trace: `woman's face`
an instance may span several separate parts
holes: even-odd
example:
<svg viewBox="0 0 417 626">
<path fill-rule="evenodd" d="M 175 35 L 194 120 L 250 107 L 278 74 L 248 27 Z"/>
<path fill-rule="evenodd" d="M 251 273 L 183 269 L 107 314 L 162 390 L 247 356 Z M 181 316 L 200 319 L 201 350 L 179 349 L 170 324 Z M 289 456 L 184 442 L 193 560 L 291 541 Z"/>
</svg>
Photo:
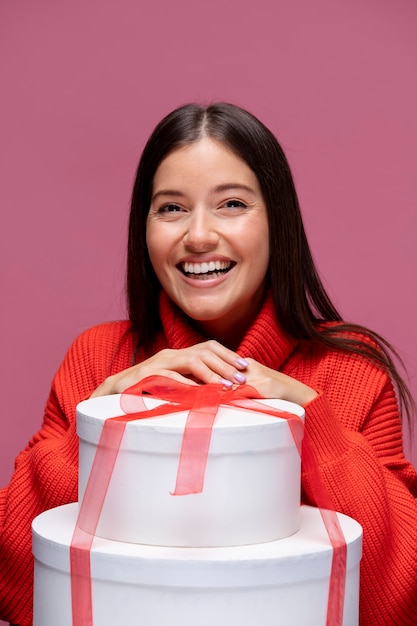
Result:
<svg viewBox="0 0 417 626">
<path fill-rule="evenodd" d="M 155 174 L 151 205 L 147 221 L 147 244 L 151 262 L 162 287 L 170 297 L 196 324 L 204 334 L 231 345 L 234 337 L 240 338 L 258 313 L 264 295 L 269 258 L 269 245 L 267 211 L 256 176 L 244 161 L 220 143 L 205 137 L 195 143 L 176 149 L 162 161 Z"/>
</svg>

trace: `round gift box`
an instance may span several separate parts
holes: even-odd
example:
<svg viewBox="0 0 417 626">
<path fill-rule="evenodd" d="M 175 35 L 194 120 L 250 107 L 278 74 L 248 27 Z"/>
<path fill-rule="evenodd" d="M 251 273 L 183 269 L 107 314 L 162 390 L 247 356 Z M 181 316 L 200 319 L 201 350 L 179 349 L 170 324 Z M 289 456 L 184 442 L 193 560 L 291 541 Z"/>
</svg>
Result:
<svg viewBox="0 0 417 626">
<path fill-rule="evenodd" d="M 174 413 L 166 416 L 132 421 L 127 423 L 95 534 L 113 540 L 152 545 L 198 547 L 241 545 L 271 541 L 293 534 L 299 527 L 300 485 L 300 457 L 287 420 L 261 413 L 220 405 L 213 427 L 202 493 L 173 496 L 187 412 Z M 77 430 L 80 442 L 79 479 L 79 500 L 82 500 L 105 418 L 121 415 L 120 396 L 114 395 L 86 400 L 77 405 Z M 257 401 L 276 409 L 304 417 L 304 410 L 300 406 L 280 400 Z M 163 402 L 144 396 L 147 408 L 152 408 Z M 81 523 L 82 530 L 91 531 Z"/>
<path fill-rule="evenodd" d="M 209 548 L 183 548 L 137 545 L 94 538 L 90 555 L 92 592 L 93 626 L 113 626 L 119 624 L 158 626 L 165 624 L 180 624 L 184 626 L 232 626 L 252 626 L 257 623 L 266 626 L 325 626 L 332 555 L 332 550 L 319 509 L 302 505 L 299 531 L 291 536 L 274 542 L 248 546 Z M 71 581 L 69 570 L 69 549 L 77 515 L 77 504 L 71 504 L 47 511 L 33 521 L 33 548 L 35 559 L 34 602 L 34 626 L 72 626 Z M 347 563 L 343 626 L 358 626 L 359 570 L 362 530 L 357 522 L 343 515 L 338 514 L 347 545 Z"/>
</svg>

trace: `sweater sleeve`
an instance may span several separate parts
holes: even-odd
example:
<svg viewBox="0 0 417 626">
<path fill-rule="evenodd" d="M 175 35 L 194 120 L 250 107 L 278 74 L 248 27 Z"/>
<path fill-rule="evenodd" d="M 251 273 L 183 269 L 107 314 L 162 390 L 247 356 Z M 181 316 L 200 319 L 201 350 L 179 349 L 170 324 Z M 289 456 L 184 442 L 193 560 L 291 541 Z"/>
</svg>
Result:
<svg viewBox="0 0 417 626">
<path fill-rule="evenodd" d="M 357 431 L 347 427 L 336 414 L 335 403 L 329 401 L 328 394 L 322 392 L 306 406 L 306 429 L 320 467 L 323 480 L 331 496 L 335 509 L 356 519 L 363 527 L 363 556 L 361 564 L 361 597 L 360 602 L 361 626 L 403 626 L 417 623 L 417 474 L 403 456 L 401 426 L 395 394 L 390 380 L 384 376 L 378 386 L 379 391 Z M 303 487 L 309 501 L 314 500 L 308 475 L 303 475 Z M 363 396 L 368 395 L 364 389 Z"/>
<path fill-rule="evenodd" d="M 25 626 L 32 625 L 33 561 L 31 545 L 31 523 L 36 516 L 45 510 L 77 500 L 78 472 L 78 438 L 76 434 L 76 405 L 80 400 L 87 398 L 108 373 L 108 366 L 114 352 L 115 340 L 120 333 L 108 331 L 110 324 L 88 330 L 76 340 L 69 350 L 54 379 L 47 403 L 41 428 L 16 459 L 14 472 L 8 487 L 0 490 L 0 618 Z M 119 362 L 114 366 L 122 369 L 123 365 Z"/>
</svg>

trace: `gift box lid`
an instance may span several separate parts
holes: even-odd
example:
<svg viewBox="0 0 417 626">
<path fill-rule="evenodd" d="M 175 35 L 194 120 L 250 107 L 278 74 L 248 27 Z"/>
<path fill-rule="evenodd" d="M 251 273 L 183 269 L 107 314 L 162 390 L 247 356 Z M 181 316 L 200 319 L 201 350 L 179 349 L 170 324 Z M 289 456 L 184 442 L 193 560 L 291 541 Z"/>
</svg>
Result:
<svg viewBox="0 0 417 626">
<path fill-rule="evenodd" d="M 272 449 L 293 445 L 293 438 L 286 419 L 259 412 L 247 410 L 227 405 L 220 405 L 213 426 L 210 454 L 229 452 L 248 448 L 248 441 L 252 451 Z M 181 442 L 187 417 L 189 411 L 179 411 L 171 414 L 128 422 L 123 441 L 123 448 L 148 452 L 159 451 L 176 452 Z M 77 432 L 81 440 L 97 445 L 105 419 L 125 415 L 120 406 L 121 394 L 87 399 L 77 405 Z M 260 399 L 255 402 L 270 408 L 297 416 L 304 420 L 304 410 L 301 406 L 280 399 Z M 147 396 L 142 396 L 147 409 L 152 409 L 167 403 L 162 400 Z"/>
</svg>

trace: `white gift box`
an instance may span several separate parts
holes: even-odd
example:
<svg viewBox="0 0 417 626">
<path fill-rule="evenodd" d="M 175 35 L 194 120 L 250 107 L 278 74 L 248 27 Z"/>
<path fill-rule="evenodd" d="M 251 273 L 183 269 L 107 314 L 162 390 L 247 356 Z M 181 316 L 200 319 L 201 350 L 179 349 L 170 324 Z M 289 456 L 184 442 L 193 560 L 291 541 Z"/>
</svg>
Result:
<svg viewBox="0 0 417 626">
<path fill-rule="evenodd" d="M 160 626 L 166 624 L 173 626 L 255 626 L 325 626 L 332 554 L 332 548 L 318 508 L 301 506 L 300 530 L 289 537 L 272 542 L 238 547 L 194 548 L 159 547 L 111 541 L 98 537 L 94 539 L 90 555 L 91 565 L 93 620 L 94 626 L 114 626 L 119 623 L 134 626 Z M 72 626 L 69 549 L 77 515 L 77 504 L 71 504 L 47 511 L 33 521 L 33 545 L 35 564 L 34 626 Z M 338 513 L 347 544 L 347 563 L 343 626 L 358 626 L 359 569 L 362 531 L 358 522 Z"/>
<path fill-rule="evenodd" d="M 287 420 L 264 414 L 221 405 L 214 423 L 202 492 L 183 496 L 173 495 L 187 412 L 174 413 L 166 416 L 129 422 L 126 427 L 95 535 L 112 540 L 162 546 L 231 546 L 273 541 L 294 533 L 299 529 L 300 485 L 300 456 L 292 436 Z M 79 501 L 82 499 L 104 422 L 107 418 L 121 415 L 120 396 L 115 395 L 86 400 L 77 406 L 77 430 L 80 440 L 79 483 Z M 257 400 L 265 405 L 303 417 L 305 412 L 301 406 L 279 400 Z M 162 402 L 145 395 L 144 400 L 149 409 Z"/>
</svg>

